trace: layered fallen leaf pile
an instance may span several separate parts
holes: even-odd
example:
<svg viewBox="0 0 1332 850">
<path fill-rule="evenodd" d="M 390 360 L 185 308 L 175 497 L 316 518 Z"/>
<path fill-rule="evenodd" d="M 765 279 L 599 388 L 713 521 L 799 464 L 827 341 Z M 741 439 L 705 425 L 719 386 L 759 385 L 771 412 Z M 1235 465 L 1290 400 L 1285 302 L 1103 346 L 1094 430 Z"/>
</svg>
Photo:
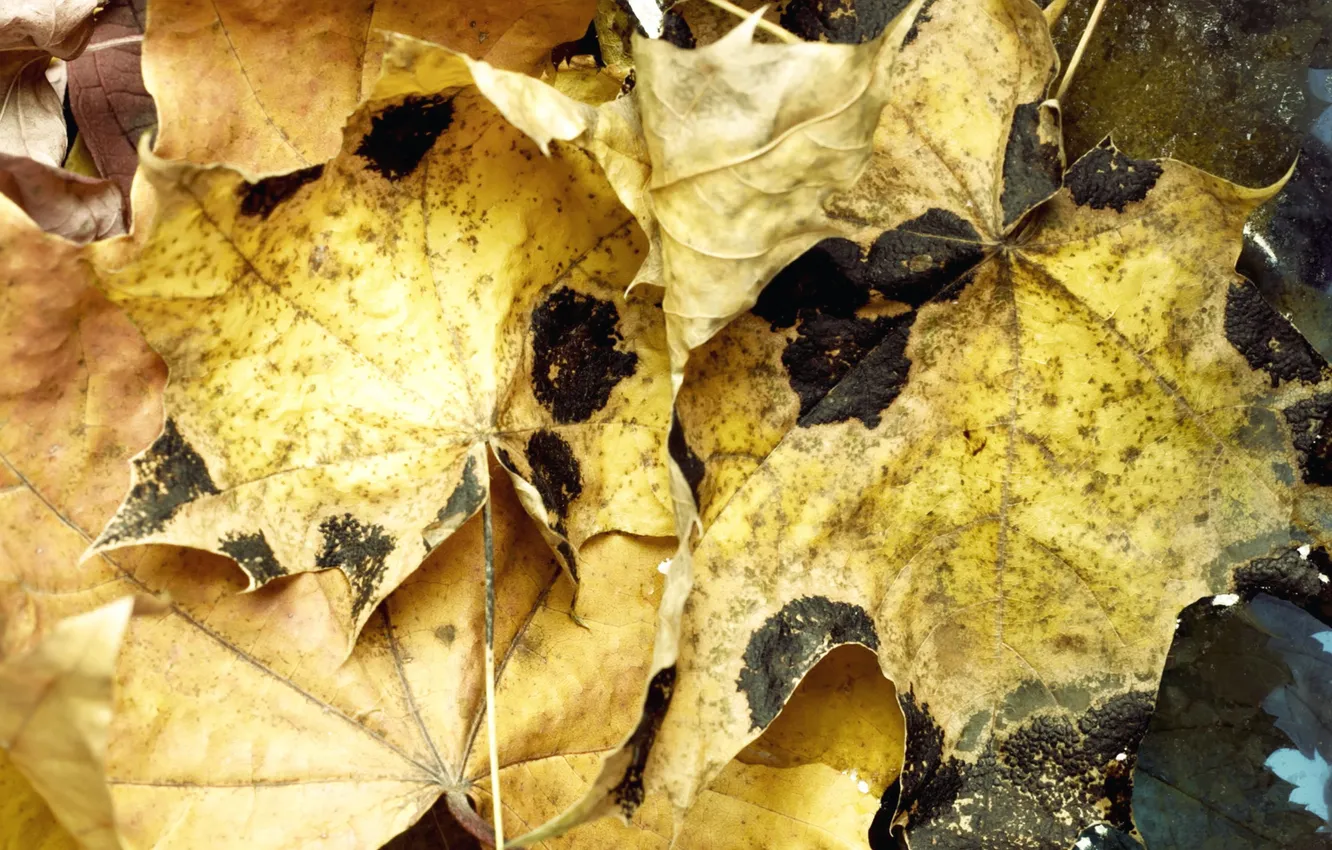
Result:
<svg viewBox="0 0 1332 850">
<path fill-rule="evenodd" d="M 844 15 L 794 3 L 779 17 L 804 43 L 754 15 L 704 47 L 674 10 L 620 45 L 609 68 L 570 57 L 597 10 L 588 2 L 310 4 L 152 0 L 142 45 L 142 96 L 99 108 L 134 118 L 90 145 L 103 180 L 19 162 L 0 206 L 0 621 L 0 836 L 21 848 L 430 848 L 516 843 L 552 847 L 852 847 L 1067 848 L 1098 823 L 1133 831 L 1132 776 L 1179 610 L 1203 596 L 1255 585 L 1325 593 L 1313 561 L 1281 555 L 1332 539 L 1332 374 L 1323 358 L 1234 269 L 1246 216 L 1276 189 L 1243 189 L 1177 161 L 1132 159 L 1107 141 L 1067 163 L 1061 133 L 1050 13 L 1027 0 L 937 0 Z M 136 58 L 144 6 L 117 3 L 111 14 L 102 65 Z M 104 229 L 83 199 L 91 185 L 133 226 Z M 95 37 L 86 13 L 63 22 L 80 34 L 67 59 Z M 629 19 L 619 8 L 597 14 L 602 38 Z M 491 823 L 498 788 L 504 837 Z"/>
</svg>

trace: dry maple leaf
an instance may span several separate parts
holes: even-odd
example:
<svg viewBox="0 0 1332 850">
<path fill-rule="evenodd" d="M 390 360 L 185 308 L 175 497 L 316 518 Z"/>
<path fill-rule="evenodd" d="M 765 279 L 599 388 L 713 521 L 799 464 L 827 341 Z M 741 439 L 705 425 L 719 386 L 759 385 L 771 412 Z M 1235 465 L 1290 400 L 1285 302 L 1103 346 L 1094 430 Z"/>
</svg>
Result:
<svg viewBox="0 0 1332 850">
<path fill-rule="evenodd" d="M 345 665 L 340 626 L 327 605 L 328 584 L 345 584 L 332 572 L 302 575 L 249 594 L 231 562 L 196 551 L 169 547 L 132 548 L 80 561 L 79 555 L 113 510 L 128 481 L 128 458 L 154 438 L 161 420 L 162 365 L 127 320 L 90 285 L 87 260 L 125 247 L 114 242 L 83 249 L 43 233 L 11 206 L 0 201 L 0 352 L 7 365 L 0 386 L 0 660 L 17 659 L 41 647 L 69 619 L 131 592 L 169 596 L 171 607 L 131 618 L 116 670 L 115 703 L 91 707 L 113 713 L 105 763 L 116 830 L 124 846 L 284 848 L 383 844 L 449 792 L 464 815 L 462 796 L 488 769 L 483 748 L 475 747 L 483 704 L 481 576 L 484 570 L 479 519 L 453 537 L 382 607 Z M 654 568 L 672 544 L 609 536 L 586 549 L 580 625 L 571 617 L 573 590 L 505 479 L 496 483 L 497 645 L 501 653 L 501 758 L 511 765 L 611 747 L 631 718 L 648 653 L 660 577 Z M 238 821 L 238 804 L 252 815 Z"/>
<path fill-rule="evenodd" d="M 0 592 L 5 628 L 0 657 L 31 650 L 59 623 L 127 592 L 166 592 L 175 602 L 167 612 L 131 620 L 120 665 L 108 766 L 115 821 L 126 846 L 305 847 L 353 834 L 367 847 L 381 843 L 445 793 L 414 835 L 452 817 L 446 810 L 487 768 L 475 745 L 480 704 L 480 529 L 474 524 L 389 599 L 348 666 L 342 667 L 321 582 L 343 580 L 326 572 L 243 595 L 233 566 L 219 559 L 169 547 L 124 550 L 78 563 L 79 553 L 124 492 L 130 455 L 153 439 L 161 414 L 162 365 L 122 316 L 85 282 L 87 271 L 75 246 L 39 232 L 11 208 L 0 221 L 0 314 L 11 321 L 0 329 L 7 370 L 0 385 Z M 589 545 L 578 608 L 584 627 L 570 621 L 570 589 L 502 481 L 497 512 L 501 652 L 508 658 L 500 684 L 502 777 L 511 829 L 539 822 L 574 800 L 596 773 L 600 752 L 612 746 L 633 720 L 647 663 L 661 578 L 654 567 L 674 544 L 616 538 Z M 810 847 L 843 847 L 862 832 L 900 761 L 900 750 L 880 750 L 867 728 L 902 728 L 891 690 L 863 653 L 825 662 L 808 678 L 770 734 L 719 777 L 685 824 L 681 847 L 706 846 L 718 829 L 744 821 L 757 839 L 777 828 L 801 836 Z M 671 812 L 660 804 L 647 830 L 601 821 L 547 846 L 660 847 L 671 833 Z M 386 759 L 406 770 L 411 781 L 396 785 L 382 781 Z M 410 759 L 430 762 L 436 748 L 448 766 L 433 776 Z M 233 814 L 242 797 L 257 815 L 238 827 Z"/>
<path fill-rule="evenodd" d="M 160 126 L 155 150 L 161 156 L 203 163 L 225 162 L 261 174 L 312 166 L 336 154 L 342 141 L 339 131 L 347 115 L 372 91 L 380 66 L 384 31 L 400 32 L 458 50 L 497 66 L 528 72 L 548 64 L 551 47 L 582 35 L 593 15 L 594 0 L 507 0 L 478 4 L 401 0 L 295 2 L 291 0 L 155 0 L 143 46 L 143 77 L 157 104 Z"/>
<path fill-rule="evenodd" d="M 886 799 L 915 846 L 1066 848 L 1092 820 L 1128 825 L 1129 775 L 1179 609 L 1203 594 L 1222 591 L 1254 558 L 1327 535 L 1325 444 L 1331 398 L 1323 359 L 1233 271 L 1244 217 L 1269 193 L 1242 189 L 1175 162 L 1134 161 L 1108 146 L 1092 151 L 1063 175 L 1055 109 L 1043 101 L 1056 63 L 1041 11 L 1023 0 L 989 0 L 982 15 L 970 4 L 940 0 L 923 9 L 898 61 L 902 80 L 876 132 L 876 157 L 855 189 L 827 202 L 849 238 L 822 242 L 771 283 L 754 310 L 693 354 L 677 403 L 671 453 L 700 501 L 706 531 L 694 555 L 696 582 L 683 621 L 678 664 L 658 671 L 640 728 L 658 727 L 650 757 L 637 752 L 645 788 L 665 790 L 682 810 L 737 751 L 772 722 L 801 676 L 832 646 L 853 642 L 872 648 L 902 696 L 909 734 L 903 780 Z"/>
<path fill-rule="evenodd" d="M 668 532 L 662 445 L 669 401 L 659 312 L 619 296 L 642 254 L 638 231 L 589 158 L 574 149 L 543 158 L 473 85 L 467 59 L 402 37 L 395 41 L 373 99 L 350 120 L 343 152 L 325 165 L 250 183 L 234 170 L 147 161 L 160 209 L 154 231 L 133 265 L 104 279 L 105 290 L 135 321 L 172 368 L 164 433 L 136 462 L 131 494 L 99 538 L 100 550 L 152 541 L 194 546 L 234 557 L 256 587 L 284 574 L 337 568 L 349 583 L 334 599 L 348 647 L 377 604 L 444 538 L 480 508 L 486 496 L 485 446 L 490 446 L 517 481 L 525 502 L 576 579 L 578 546 L 592 534 L 613 528 L 643 535 Z"/>
</svg>

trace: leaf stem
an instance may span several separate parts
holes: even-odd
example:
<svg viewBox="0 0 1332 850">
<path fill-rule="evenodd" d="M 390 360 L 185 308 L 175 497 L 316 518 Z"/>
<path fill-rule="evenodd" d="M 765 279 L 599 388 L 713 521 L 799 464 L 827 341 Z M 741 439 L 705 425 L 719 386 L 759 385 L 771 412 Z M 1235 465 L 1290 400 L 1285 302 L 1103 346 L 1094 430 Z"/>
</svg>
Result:
<svg viewBox="0 0 1332 850">
<path fill-rule="evenodd" d="M 504 850 L 504 838 L 502 821 L 496 722 L 495 713 L 495 667 L 494 644 L 495 596 L 493 524 L 491 499 L 488 495 L 483 507 L 485 570 L 485 681 L 486 713 L 491 784 L 494 843 L 496 850 Z"/>
<path fill-rule="evenodd" d="M 767 32 L 785 43 L 794 44 L 799 43 L 803 40 L 787 30 L 760 17 L 757 23 L 758 28 Z M 706 0 L 709 4 L 742 18 L 750 18 L 751 12 L 727 0 Z"/>
<path fill-rule="evenodd" d="M 1044 11 L 1044 15 L 1048 26 L 1053 29 L 1060 19 L 1068 6 L 1070 0 L 1054 0 Z"/>
<path fill-rule="evenodd" d="M 1074 52 L 1055 96 L 1055 100 L 1062 103 L 1086 48 L 1097 25 L 1106 4 L 1106 0 L 1097 0 L 1096 4 Z"/>
</svg>

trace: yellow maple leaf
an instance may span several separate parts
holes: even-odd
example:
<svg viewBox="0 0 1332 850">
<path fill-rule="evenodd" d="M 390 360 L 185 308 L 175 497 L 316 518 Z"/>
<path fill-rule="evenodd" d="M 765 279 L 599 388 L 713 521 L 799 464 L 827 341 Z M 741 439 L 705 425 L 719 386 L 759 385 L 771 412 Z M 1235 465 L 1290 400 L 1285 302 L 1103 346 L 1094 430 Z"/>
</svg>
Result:
<svg viewBox="0 0 1332 850">
<path fill-rule="evenodd" d="M 1057 63 L 1040 9 L 1022 0 L 988 0 L 981 15 L 972 4 L 940 0 L 925 6 L 897 61 L 901 79 L 876 131 L 875 156 L 856 187 L 825 202 L 845 237 L 824 242 L 777 277 L 754 308 L 692 354 L 677 401 L 672 456 L 700 506 L 705 531 L 694 556 L 695 582 L 680 624 L 679 660 L 655 674 L 671 686 L 644 707 L 651 754 L 628 747 L 618 761 L 647 792 L 665 791 L 683 812 L 739 750 L 771 723 L 801 677 L 832 645 L 869 646 L 902 695 L 908 730 L 906 769 L 890 798 L 912 841 L 943 847 L 1067 847 L 1090 821 L 1127 824 L 1127 781 L 1179 609 L 1206 593 L 1224 592 L 1253 559 L 1327 537 L 1323 435 L 1331 398 L 1324 360 L 1233 271 L 1245 217 L 1274 190 L 1245 190 L 1176 162 L 1131 160 L 1107 144 L 1063 172 L 1055 105 L 1044 100 Z"/>
<path fill-rule="evenodd" d="M 256 586 L 296 572 L 337 568 L 349 584 L 334 595 L 347 647 L 381 600 L 445 537 L 479 509 L 486 495 L 485 446 L 491 447 L 517 483 L 525 504 L 575 578 L 578 546 L 600 530 L 662 535 L 669 530 L 662 445 L 669 400 L 659 311 L 620 296 L 642 253 L 641 235 L 592 162 L 574 149 L 542 157 L 475 87 L 468 60 L 449 51 L 398 38 L 373 98 L 350 120 L 342 153 L 326 165 L 252 182 L 233 170 L 146 160 L 159 209 L 153 232 L 133 263 L 101 280 L 110 299 L 124 308 L 171 367 L 163 435 L 137 460 L 130 496 L 100 536 L 99 550 L 148 542 L 194 546 L 232 556 Z"/>
</svg>

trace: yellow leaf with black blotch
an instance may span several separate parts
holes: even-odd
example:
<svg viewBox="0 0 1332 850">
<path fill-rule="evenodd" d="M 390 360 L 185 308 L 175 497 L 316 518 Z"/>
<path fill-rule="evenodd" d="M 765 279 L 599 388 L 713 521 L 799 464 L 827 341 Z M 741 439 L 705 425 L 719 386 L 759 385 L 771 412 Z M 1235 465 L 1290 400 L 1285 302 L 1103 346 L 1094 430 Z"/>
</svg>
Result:
<svg viewBox="0 0 1332 850">
<path fill-rule="evenodd" d="M 168 546 L 133 547 L 78 560 L 116 506 L 129 480 L 129 458 L 153 441 L 160 427 L 165 369 L 128 320 L 90 285 L 91 269 L 80 257 L 95 252 L 43 233 L 12 206 L 0 201 L 0 357 L 7 365 L 0 387 L 0 658 L 19 657 L 40 647 L 58 625 L 128 593 L 150 593 L 172 601 L 165 610 L 131 619 L 116 669 L 116 687 L 101 693 L 101 706 L 111 723 L 105 761 L 107 795 L 79 795 L 112 803 L 116 833 L 126 847 L 293 848 L 381 845 L 428 811 L 432 823 L 448 824 L 431 806 L 441 798 L 463 813 L 474 780 L 485 778 L 483 731 L 483 556 L 481 518 L 450 539 L 379 610 L 347 665 L 341 627 L 327 600 L 346 580 L 336 571 L 302 574 L 249 593 L 235 565 L 212 554 Z M 503 474 L 494 492 L 498 599 L 497 646 L 501 661 L 501 759 L 514 762 L 539 754 L 595 752 L 613 745 L 633 719 L 652 637 L 652 610 L 661 579 L 655 568 L 674 543 L 613 537 L 590 542 L 583 553 L 584 583 L 574 620 L 573 590 Z M 0 699 L 29 699 L 31 688 L 0 688 Z M 50 753 L 35 748 L 28 755 L 39 768 Z M 79 762 L 67 759 L 45 766 L 69 769 Z M 529 694 L 563 694 L 558 704 Z M 471 827 L 484 835 L 483 818 L 472 818 Z"/>
<path fill-rule="evenodd" d="M 154 0 L 143 45 L 143 79 L 156 104 L 160 126 L 155 150 L 160 156 L 204 163 L 225 162 L 256 173 L 283 172 L 320 163 L 338 153 L 342 140 L 338 130 L 361 101 L 372 94 L 385 48 L 384 32 L 399 32 L 458 50 L 498 66 L 526 72 L 548 67 L 552 47 L 579 38 L 593 17 L 595 0 L 505 0 L 485 4 L 404 0 L 290 2 L 278 0 Z"/>
<path fill-rule="evenodd" d="M 577 149 L 560 148 L 546 158 L 477 90 L 470 59 L 398 37 L 373 96 L 348 124 L 342 153 L 325 165 L 253 182 L 233 170 L 147 160 L 159 210 L 154 230 L 135 262 L 100 279 L 109 299 L 123 307 L 171 368 L 162 436 L 136 460 L 131 493 L 98 539 L 98 551 L 142 543 L 174 543 L 227 554 L 248 573 L 251 588 L 297 572 L 338 569 L 346 584 L 327 584 L 347 649 L 378 603 L 485 500 L 487 445 L 513 477 L 528 510 L 576 579 L 578 546 L 592 534 L 611 529 L 648 535 L 670 533 L 662 443 L 670 404 L 660 311 L 621 297 L 645 250 L 641 234 L 592 161 Z"/>
<path fill-rule="evenodd" d="M 649 703 L 641 724 L 657 727 L 650 754 L 639 754 L 642 787 L 687 811 L 734 756 L 773 722 L 802 675 L 831 647 L 856 643 L 874 650 L 901 697 L 908 732 L 903 780 L 887 800 L 914 847 L 1067 848 L 1097 820 L 1131 829 L 1129 779 L 1179 609 L 1205 594 L 1229 591 L 1274 554 L 1332 538 L 1327 464 L 1332 383 L 1324 360 L 1233 270 L 1245 218 L 1272 190 L 1247 190 L 1173 161 L 1134 160 L 1106 144 L 1063 171 L 1055 109 L 1043 99 L 1056 64 L 1040 9 L 1024 0 L 987 0 L 983 15 L 970 3 L 940 0 L 925 7 L 898 60 L 903 80 L 878 126 L 874 159 L 857 186 L 826 204 L 848 237 L 825 241 L 780 274 L 746 314 L 692 355 L 677 401 L 671 452 L 700 502 L 704 531 L 694 555 L 695 577 L 665 698 Z"/>
<path fill-rule="evenodd" d="M 696 850 L 715 847 L 723 835 L 726 848 L 763 848 L 773 846 L 775 835 L 791 846 L 834 849 L 862 847 L 880 808 L 880 797 L 898 777 L 902 761 L 903 720 L 892 685 L 879 673 L 874 655 L 858 647 L 843 647 L 828 654 L 802 681 L 776 721 L 720 772 L 677 826 L 665 797 L 647 797 L 629 825 L 609 817 L 585 824 L 564 835 L 543 839 L 531 846 L 562 850 L 593 848 L 675 848 Z M 601 752 L 545 755 L 503 765 L 501 777 L 507 834 L 531 830 L 576 803 L 597 778 Z M 647 630 L 652 626 L 655 606 L 650 596 L 624 600 L 621 608 Z M 616 706 L 617 726 L 633 722 L 635 704 Z M 649 656 L 645 651 L 636 658 L 639 675 L 646 671 Z M 489 808 L 489 797 L 482 794 L 481 811 Z M 515 671 L 514 685 L 526 681 Z"/>
</svg>

